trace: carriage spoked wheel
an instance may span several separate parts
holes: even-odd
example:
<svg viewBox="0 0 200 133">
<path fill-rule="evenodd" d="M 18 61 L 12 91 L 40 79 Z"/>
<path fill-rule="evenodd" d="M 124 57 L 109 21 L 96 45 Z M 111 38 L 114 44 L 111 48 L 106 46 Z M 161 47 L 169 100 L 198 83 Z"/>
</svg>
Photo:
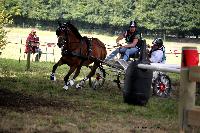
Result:
<svg viewBox="0 0 200 133">
<path fill-rule="evenodd" d="M 94 89 L 94 90 L 98 89 L 102 87 L 105 81 L 106 74 L 104 69 L 102 68 L 104 67 L 99 66 L 101 67 L 98 67 L 94 76 L 90 78 L 89 79 L 89 83 L 90 87 Z"/>
<path fill-rule="evenodd" d="M 124 87 L 124 85 L 125 73 L 123 73 L 119 72 L 117 75 L 117 79 L 113 81 L 116 82 L 119 89 L 122 90 Z"/>
<path fill-rule="evenodd" d="M 171 90 L 171 81 L 169 77 L 167 75 L 162 73 L 163 74 L 159 74 L 157 78 L 154 80 L 152 84 L 153 88 L 153 94 L 159 97 L 166 98 L 168 98 L 170 96 Z"/>
</svg>

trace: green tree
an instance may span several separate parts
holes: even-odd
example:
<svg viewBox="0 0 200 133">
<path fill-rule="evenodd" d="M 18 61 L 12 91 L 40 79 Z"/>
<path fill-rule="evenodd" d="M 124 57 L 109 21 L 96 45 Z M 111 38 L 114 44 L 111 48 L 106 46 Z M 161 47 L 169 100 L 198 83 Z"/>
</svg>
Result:
<svg viewBox="0 0 200 133">
<path fill-rule="evenodd" d="M 145 27 L 146 29 L 163 31 L 164 32 L 185 32 L 196 28 L 199 29 L 200 25 L 200 0 L 138 0 L 136 4 L 136 8 L 135 13 L 136 11 L 137 20 L 140 22 L 141 26 Z"/>
<path fill-rule="evenodd" d="M 59 18 L 59 14 L 62 12 L 60 4 L 61 0 L 32 0 L 31 3 L 30 10 L 28 16 L 29 18 L 33 18 L 39 20 L 55 20 Z"/>
<path fill-rule="evenodd" d="M 92 27 L 96 25 L 104 27 L 109 28 L 108 26 L 112 27 L 123 27 L 127 25 L 131 20 L 136 20 L 139 26 L 150 31 L 153 31 L 170 34 L 173 33 L 192 33 L 198 36 L 200 27 L 200 0 L 136 0 L 97 0 L 39 0 L 3 0 L 5 11 L 10 13 L 13 17 L 24 18 L 20 20 L 26 23 L 26 19 L 30 20 L 34 20 L 27 23 L 35 24 L 39 22 L 46 21 L 46 22 L 50 21 L 52 22 L 58 19 L 72 20 L 79 22 L 84 22 L 88 27 Z"/>
<path fill-rule="evenodd" d="M 4 26 L 10 23 L 11 23 L 10 17 L 11 17 L 5 10 L 4 5 L 4 1 L 0 1 L 0 50 L 2 50 L 6 44 L 7 43 L 6 38 L 6 33 L 7 33 L 4 28 Z"/>
<path fill-rule="evenodd" d="M 21 9 L 19 2 L 20 4 L 20 0 L 3 0 L 2 2 L 4 7 L 7 13 L 8 12 L 10 13 L 8 14 L 15 15 L 20 15 Z"/>
</svg>

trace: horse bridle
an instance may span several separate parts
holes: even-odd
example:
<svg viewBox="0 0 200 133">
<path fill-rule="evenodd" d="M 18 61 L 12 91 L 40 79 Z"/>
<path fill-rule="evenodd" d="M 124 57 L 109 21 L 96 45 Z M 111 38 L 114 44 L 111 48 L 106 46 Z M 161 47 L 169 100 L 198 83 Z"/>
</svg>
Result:
<svg viewBox="0 0 200 133">
<path fill-rule="evenodd" d="M 60 41 L 62 42 L 57 43 L 58 47 L 60 48 L 64 46 L 65 44 L 68 50 L 69 44 L 77 43 L 81 43 L 81 39 L 79 42 L 71 42 L 69 36 L 68 38 L 69 32 L 70 31 L 71 31 L 68 27 L 68 25 L 66 24 L 64 24 L 60 26 L 56 31 L 56 35 L 63 40 Z M 60 37 L 61 32 L 64 33 L 64 37 L 63 35 L 61 36 Z"/>
<path fill-rule="evenodd" d="M 68 32 L 68 30 L 65 30 L 68 28 L 65 26 L 61 26 L 56 30 L 56 34 L 58 38 L 58 43 L 57 44 L 59 48 L 60 48 L 69 43 L 68 36 L 66 32 Z M 64 32 L 64 36 L 60 34 L 63 34 Z"/>
</svg>

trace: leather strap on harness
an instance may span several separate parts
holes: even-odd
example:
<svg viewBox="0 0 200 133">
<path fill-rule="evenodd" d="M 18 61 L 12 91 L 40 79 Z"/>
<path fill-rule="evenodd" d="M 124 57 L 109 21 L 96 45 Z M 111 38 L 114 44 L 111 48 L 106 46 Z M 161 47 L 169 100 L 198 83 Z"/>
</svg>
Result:
<svg viewBox="0 0 200 133">
<path fill-rule="evenodd" d="M 62 55 L 64 55 L 75 56 L 81 59 L 82 61 L 81 60 L 81 65 L 82 65 L 84 61 L 91 59 L 92 47 L 92 39 L 94 38 L 91 38 L 83 37 L 81 41 L 82 46 L 84 41 L 85 41 L 87 46 L 87 53 L 85 57 L 82 53 L 82 49 L 81 47 L 80 52 L 75 52 L 66 50 L 62 51 Z"/>
<path fill-rule="evenodd" d="M 83 41 L 84 39 L 87 45 L 87 56 L 90 56 L 92 51 L 92 39 L 94 38 L 91 38 L 83 37 Z"/>
</svg>

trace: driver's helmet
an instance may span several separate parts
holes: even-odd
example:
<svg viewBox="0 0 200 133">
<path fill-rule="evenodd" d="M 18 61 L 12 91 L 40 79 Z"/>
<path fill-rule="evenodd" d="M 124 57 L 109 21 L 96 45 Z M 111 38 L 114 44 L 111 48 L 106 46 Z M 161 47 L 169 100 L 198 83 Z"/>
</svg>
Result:
<svg viewBox="0 0 200 133">
<path fill-rule="evenodd" d="M 135 21 L 130 21 L 129 27 L 137 27 L 137 25 Z"/>
<path fill-rule="evenodd" d="M 154 45 L 159 46 L 157 47 L 162 47 L 163 45 L 163 40 L 161 38 L 158 38 L 154 39 L 155 40 L 151 43 Z"/>
</svg>

